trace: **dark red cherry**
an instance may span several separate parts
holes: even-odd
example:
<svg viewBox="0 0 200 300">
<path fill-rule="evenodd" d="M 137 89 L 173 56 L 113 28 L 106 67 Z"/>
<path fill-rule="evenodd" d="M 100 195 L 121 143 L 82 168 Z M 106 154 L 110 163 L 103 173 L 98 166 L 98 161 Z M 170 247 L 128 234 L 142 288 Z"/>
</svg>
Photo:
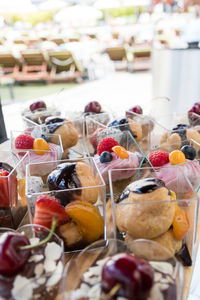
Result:
<svg viewBox="0 0 200 300">
<path fill-rule="evenodd" d="M 200 123 L 200 118 L 196 115 L 200 115 L 200 102 L 196 102 L 188 112 L 188 118 L 191 126 L 192 124 L 192 126 L 199 125 Z"/>
<path fill-rule="evenodd" d="M 91 101 L 93 102 L 90 102 L 86 105 L 84 110 L 85 112 L 100 113 L 101 111 L 101 107 L 100 103 L 96 101 Z"/>
<path fill-rule="evenodd" d="M 23 246 L 30 245 L 29 239 L 24 235 L 19 233 L 10 232 L 6 232 L 0 236 L 0 274 L 8 276 L 10 276 L 16 273 L 24 266 L 30 255 L 30 250 L 20 250 L 19 248 Z"/>
<path fill-rule="evenodd" d="M 33 112 L 37 110 L 45 110 L 47 108 L 45 102 L 43 101 L 37 101 L 33 103 L 32 103 L 29 108 L 31 108 L 29 109 Z"/>
<path fill-rule="evenodd" d="M 129 111 L 133 112 L 137 114 L 143 114 L 143 110 L 142 110 L 141 106 L 137 105 L 135 106 L 130 108 Z"/>
<path fill-rule="evenodd" d="M 132 300 L 145 300 L 149 297 L 150 290 L 153 284 L 154 277 L 154 273 L 153 269 L 150 264 L 146 261 L 138 257 L 126 253 L 122 253 L 113 256 L 107 261 L 103 267 L 102 274 L 102 287 L 103 291 L 107 294 L 117 285 L 121 286 L 115 295 L 116 297 L 120 296 Z"/>
</svg>

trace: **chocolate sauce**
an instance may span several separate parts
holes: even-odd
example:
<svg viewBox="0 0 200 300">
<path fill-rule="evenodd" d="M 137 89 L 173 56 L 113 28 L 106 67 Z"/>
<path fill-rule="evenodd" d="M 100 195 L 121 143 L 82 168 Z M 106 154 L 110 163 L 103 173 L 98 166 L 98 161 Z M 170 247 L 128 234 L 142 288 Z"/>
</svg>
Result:
<svg viewBox="0 0 200 300">
<path fill-rule="evenodd" d="M 183 146 L 187 144 L 187 130 L 189 127 L 188 125 L 184 124 L 177 124 L 177 126 L 172 129 L 172 134 L 176 133 L 180 136 L 182 143 L 181 147 L 182 146 Z"/>
<path fill-rule="evenodd" d="M 60 200 L 60 203 L 64 206 L 65 206 L 70 202 L 74 200 L 74 194 L 78 195 L 82 194 L 80 189 L 75 191 L 67 191 L 70 189 L 80 188 L 81 184 L 76 171 L 76 164 L 77 163 L 74 162 L 70 163 L 63 163 L 59 165 L 58 165 L 56 169 L 50 173 L 47 180 L 49 189 L 50 191 L 57 190 L 66 190 L 59 193 L 56 193 L 56 197 Z"/>
<path fill-rule="evenodd" d="M 63 125 L 64 120 L 63 118 L 51 116 L 51 117 L 46 118 L 45 123 L 46 124 L 48 128 L 50 133 L 54 133 L 56 130 L 58 128 Z"/>
<path fill-rule="evenodd" d="M 126 198 L 128 198 L 130 193 L 131 192 L 135 193 L 140 194 L 150 193 L 161 187 L 165 187 L 165 183 L 161 180 L 156 178 L 146 178 L 134 182 L 128 185 L 123 192 L 119 198 L 118 197 L 117 204 Z"/>
<path fill-rule="evenodd" d="M 179 259 L 185 267 L 186 266 L 192 266 L 192 260 L 186 244 L 183 244 L 182 248 L 179 250 L 180 251 L 176 253 L 177 260 L 178 259 Z"/>
</svg>

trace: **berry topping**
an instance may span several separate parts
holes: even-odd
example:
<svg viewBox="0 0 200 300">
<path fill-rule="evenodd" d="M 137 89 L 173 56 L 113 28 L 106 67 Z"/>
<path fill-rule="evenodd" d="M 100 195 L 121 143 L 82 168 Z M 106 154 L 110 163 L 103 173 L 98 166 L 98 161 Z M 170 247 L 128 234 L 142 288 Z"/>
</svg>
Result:
<svg viewBox="0 0 200 300">
<path fill-rule="evenodd" d="M 178 124 L 177 126 L 172 129 L 172 134 L 175 133 L 179 134 L 180 138 L 181 136 L 182 141 L 188 140 L 187 139 L 186 131 L 189 127 L 189 126 L 185 124 Z"/>
<path fill-rule="evenodd" d="M 198 115 L 200 115 L 200 102 L 196 102 L 188 112 L 188 117 L 190 124 L 194 126 L 195 125 L 199 125 L 200 121 Z"/>
<path fill-rule="evenodd" d="M 98 141 L 97 140 L 98 134 L 101 134 L 99 133 L 105 129 L 102 128 L 97 128 L 90 138 L 90 142 L 93 146 L 95 150 L 97 149 Z"/>
<path fill-rule="evenodd" d="M 106 151 L 105 151 L 101 153 L 100 158 L 100 162 L 103 163 L 108 163 L 112 161 L 112 154 L 110 152 Z"/>
<path fill-rule="evenodd" d="M 29 108 L 31 108 L 29 109 L 33 112 L 37 110 L 45 110 L 46 109 L 46 105 L 44 101 L 37 101 L 33 103 L 32 103 Z"/>
<path fill-rule="evenodd" d="M 181 150 L 185 155 L 186 159 L 193 160 L 195 159 L 196 155 L 196 151 L 194 147 L 189 145 L 186 145 L 182 147 Z"/>
<path fill-rule="evenodd" d="M 100 103 L 96 101 L 91 101 L 93 102 L 89 102 L 86 106 L 85 105 L 84 112 L 88 113 L 87 112 L 97 113 L 97 114 L 101 112 L 101 107 Z"/>
<path fill-rule="evenodd" d="M 129 129 L 128 120 L 127 118 L 123 118 L 121 119 L 117 119 L 111 122 L 108 126 L 109 127 L 116 127 L 120 129 L 122 131 L 128 130 Z"/>
<path fill-rule="evenodd" d="M 112 152 L 112 148 L 115 146 L 118 146 L 119 144 L 114 138 L 110 137 L 105 137 L 107 138 L 103 138 L 99 144 L 97 148 L 97 152 L 100 157 L 101 153 L 105 151 Z"/>
<path fill-rule="evenodd" d="M 50 150 L 49 144 L 47 143 L 45 139 L 41 138 L 38 138 L 34 140 L 33 145 L 33 149 L 34 149 L 36 154 L 39 155 L 43 155 L 48 151 Z"/>
<path fill-rule="evenodd" d="M 174 235 L 178 240 L 182 240 L 185 236 L 189 229 L 189 225 L 186 214 L 185 213 L 179 206 L 180 205 L 176 204 L 175 214 L 174 217 L 172 225 L 173 225 L 173 231 Z"/>
<path fill-rule="evenodd" d="M 19 250 L 20 246 L 25 246 L 30 244 L 28 239 L 25 235 L 17 233 L 10 232 L 6 232 L 0 236 L 0 274 L 8 276 L 12 276 L 13 274 L 17 272 L 23 267 L 30 255 L 30 250 Z"/>
<path fill-rule="evenodd" d="M 169 161 L 169 153 L 168 153 L 164 151 L 160 151 L 159 150 L 151 152 L 149 156 L 149 160 L 151 163 L 153 167 L 160 167 L 168 163 Z"/>
<path fill-rule="evenodd" d="M 133 112 L 137 114 L 143 114 L 143 110 L 142 110 L 141 106 L 137 105 L 135 106 L 130 108 L 129 111 Z"/>
<path fill-rule="evenodd" d="M 186 160 L 185 155 L 182 151 L 178 150 L 176 150 L 172 151 L 169 155 L 169 160 L 172 165 L 176 165 L 178 164 L 185 163 Z"/>
<path fill-rule="evenodd" d="M 22 134 L 18 136 L 15 140 L 15 148 L 18 149 L 33 149 L 34 138 L 28 134 Z"/>
<path fill-rule="evenodd" d="M 68 220 L 68 217 L 65 211 L 64 206 L 63 208 L 55 197 L 53 197 L 45 195 L 41 195 L 37 197 L 35 208 L 34 220 L 34 224 L 36 224 L 44 226 L 48 228 L 51 228 L 52 221 L 53 217 L 58 217 L 57 225 L 59 225 L 64 222 Z"/>
<path fill-rule="evenodd" d="M 123 297 L 127 299 L 134 300 L 144 300 L 148 298 L 150 291 L 151 287 L 153 286 L 154 274 L 153 268 L 151 266 L 148 262 L 138 257 L 129 254 L 121 253 L 113 256 L 107 261 L 103 267 L 102 274 L 102 288 L 105 293 L 110 293 L 113 288 L 118 286 L 115 296 L 119 297 Z"/>
<path fill-rule="evenodd" d="M 116 155 L 122 159 L 126 159 L 129 158 L 129 155 L 125 148 L 121 146 L 114 146 L 112 149 L 112 151 L 116 154 L 118 154 Z"/>
</svg>

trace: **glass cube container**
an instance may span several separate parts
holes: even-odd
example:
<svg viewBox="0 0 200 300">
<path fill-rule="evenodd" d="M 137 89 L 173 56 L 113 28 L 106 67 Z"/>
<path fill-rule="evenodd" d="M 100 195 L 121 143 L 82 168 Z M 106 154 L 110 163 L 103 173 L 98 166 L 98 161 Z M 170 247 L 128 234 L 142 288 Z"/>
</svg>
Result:
<svg viewBox="0 0 200 300">
<path fill-rule="evenodd" d="M 25 215 L 27 211 L 27 205 L 25 193 L 25 163 L 29 159 L 27 151 L 20 160 L 15 160 L 11 151 L 0 151 L 0 228 L 6 227 L 14 229 L 18 227 Z"/>
<path fill-rule="evenodd" d="M 135 177 L 131 184 L 125 187 L 116 186 L 112 184 L 112 177 L 117 175 L 121 170 L 113 170 L 109 172 L 109 176 L 111 199 L 111 206 L 108 202 L 106 214 L 112 216 L 107 222 L 107 230 L 111 236 L 115 236 L 119 237 L 127 242 L 137 238 L 144 238 L 156 241 L 167 247 L 172 253 L 176 255 L 185 266 L 190 266 L 194 263 L 196 248 L 196 240 L 199 210 L 199 202 L 195 187 L 178 167 L 170 168 L 161 168 L 165 174 L 166 178 L 160 176 L 160 169 L 148 168 L 137 169 Z M 176 178 L 173 174 L 176 168 Z M 173 180 L 168 180 L 171 175 Z"/>
<path fill-rule="evenodd" d="M 94 243 L 85 249 L 76 257 L 71 259 L 66 266 L 63 279 L 63 287 L 62 300 L 83 299 L 83 298 L 92 299 L 96 298 L 100 299 L 102 297 L 101 286 L 102 281 L 101 276 L 103 266 L 110 257 L 117 254 L 132 254 L 148 261 L 154 270 L 154 282 L 150 292 L 152 299 L 168 299 L 179 300 L 183 299 L 184 274 L 182 265 L 178 262 L 176 258 L 169 253 L 168 249 L 153 241 L 145 240 L 135 240 L 128 244 L 122 241 L 114 239 L 98 241 Z M 163 276 L 165 277 L 165 285 L 161 291 L 158 284 L 162 282 Z M 170 275 L 170 285 L 166 279 Z M 123 282 L 123 279 L 119 278 L 119 282 Z"/>
<path fill-rule="evenodd" d="M 32 163 L 27 166 L 26 179 L 26 193 L 29 209 L 30 219 L 33 220 L 35 212 L 35 203 L 40 196 L 52 196 L 58 199 L 59 203 L 64 207 L 65 207 L 66 213 L 69 217 L 65 224 L 58 227 L 57 232 L 63 239 L 65 242 L 65 252 L 72 251 L 81 249 L 93 241 L 106 236 L 105 219 L 105 184 L 99 171 L 97 168 L 93 158 L 81 158 L 83 159 L 57 161 L 37 164 Z"/>
</svg>

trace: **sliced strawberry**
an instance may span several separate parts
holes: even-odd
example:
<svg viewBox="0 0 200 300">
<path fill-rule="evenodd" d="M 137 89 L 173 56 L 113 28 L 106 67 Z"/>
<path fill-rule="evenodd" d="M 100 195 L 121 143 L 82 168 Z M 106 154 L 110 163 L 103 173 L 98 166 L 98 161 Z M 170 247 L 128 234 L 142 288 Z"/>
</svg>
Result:
<svg viewBox="0 0 200 300">
<path fill-rule="evenodd" d="M 68 217 L 63 206 L 61 206 L 58 200 L 54 197 L 53 197 L 46 195 L 42 195 L 37 197 L 37 199 L 35 207 L 34 224 L 36 224 L 44 226 L 48 228 L 51 228 L 52 220 L 53 216 L 58 217 L 57 225 L 59 225 L 67 221 Z"/>
</svg>

